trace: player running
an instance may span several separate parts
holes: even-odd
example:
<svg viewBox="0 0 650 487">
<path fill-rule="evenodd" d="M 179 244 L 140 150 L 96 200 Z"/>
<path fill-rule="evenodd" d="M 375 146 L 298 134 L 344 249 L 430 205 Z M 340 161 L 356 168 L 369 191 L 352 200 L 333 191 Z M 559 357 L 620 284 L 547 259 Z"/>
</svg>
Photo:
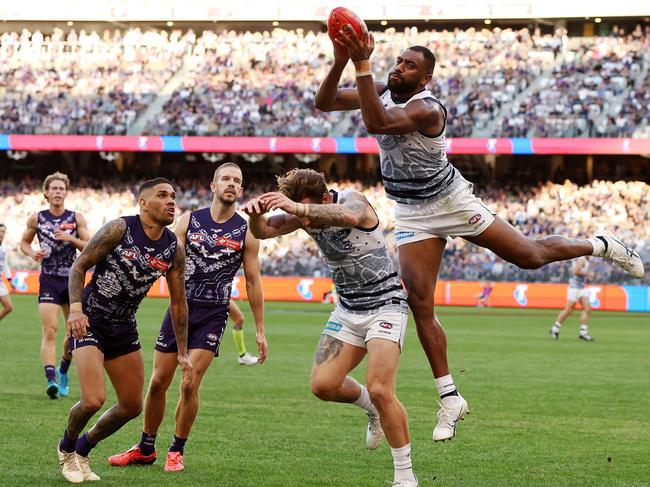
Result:
<svg viewBox="0 0 650 487">
<path fill-rule="evenodd" d="M 39 280 L 38 310 L 42 323 L 42 338 L 40 352 L 47 382 L 46 394 L 53 399 L 68 395 L 68 371 L 72 357 L 66 336 L 62 358 L 58 371 L 55 367 L 56 355 L 56 341 L 59 311 L 63 312 L 64 320 L 69 316 L 68 276 L 78 250 L 83 250 L 90 237 L 85 218 L 81 213 L 65 209 L 65 201 L 70 185 L 69 178 L 64 173 L 56 172 L 45 178 L 43 185 L 44 195 L 49 204 L 49 208 L 32 215 L 27 219 L 27 226 L 20 243 L 20 251 L 42 265 Z M 34 250 L 32 243 L 36 235 L 41 249 Z"/>
<path fill-rule="evenodd" d="M 323 175 L 310 169 L 294 169 L 278 179 L 279 192 L 265 194 L 247 204 L 251 230 L 256 237 L 264 239 L 288 234 L 302 228 L 315 241 L 328 264 L 338 291 L 338 304 L 328 320 L 317 348 L 311 376 L 311 391 L 322 400 L 355 404 L 366 411 L 369 419 L 366 440 L 367 449 L 376 449 L 385 433 L 394 459 L 394 486 L 410 487 L 419 485 L 412 470 L 407 412 L 395 395 L 396 374 L 407 322 L 407 306 L 405 294 L 387 248 L 376 213 L 363 195 L 355 190 L 328 191 Z M 368 359 L 366 374 L 367 389 L 348 375 L 361 361 L 367 353 Z M 284 214 L 265 216 L 266 210 L 283 209 Z"/>
<path fill-rule="evenodd" d="M 138 307 L 155 281 L 164 275 L 169 286 L 171 323 L 176 337 L 177 353 L 172 357 L 181 364 L 183 375 L 181 386 L 182 391 L 191 390 L 192 368 L 187 352 L 187 332 L 188 314 L 184 283 L 185 253 L 173 232 L 165 227 L 174 221 L 175 203 L 175 192 L 171 183 L 162 177 L 141 184 L 138 194 L 140 209 L 140 215 L 121 217 L 106 224 L 93 237 L 71 268 L 69 288 L 71 302 L 68 323 L 71 346 L 76 361 L 82 398 L 70 410 L 67 427 L 57 449 L 64 478 L 73 484 L 100 478 L 90 470 L 88 455 L 98 442 L 110 436 L 142 412 L 142 390 L 144 383 L 144 369 L 135 317 Z M 109 376 L 117 397 L 117 403 L 104 413 L 90 430 L 79 436 L 92 416 L 103 406 L 106 397 L 104 369 Z M 84 288 L 85 274 L 94 266 L 91 282 Z"/>
<path fill-rule="evenodd" d="M 640 279 L 644 274 L 643 264 L 637 252 L 609 234 L 598 234 L 592 238 L 583 240 L 554 235 L 535 240 L 529 239 L 502 219 L 496 216 L 473 195 L 472 186 L 447 159 L 445 136 L 447 110 L 427 87 L 432 78 L 436 57 L 424 46 L 411 46 L 398 56 L 386 83 L 374 83 L 369 59 L 375 46 L 372 33 L 360 40 L 349 25 L 344 25 L 335 43 L 333 64 L 316 94 L 315 106 L 324 111 L 360 109 L 367 130 L 376 136 L 380 154 L 381 174 L 388 197 L 396 201 L 395 226 L 401 275 L 407 290 L 409 305 L 414 315 L 420 340 L 430 363 L 442 404 L 433 433 L 434 441 L 450 439 L 455 435 L 456 422 L 468 411 L 467 402 L 458 394 L 449 370 L 446 353 L 446 336 L 434 312 L 434 292 L 440 265 L 447 238 L 460 236 L 480 246 L 488 248 L 502 258 L 522 268 L 535 269 L 552 262 L 590 255 L 606 258 Z M 356 88 L 338 89 L 343 70 L 351 58 L 356 68 Z"/>
<path fill-rule="evenodd" d="M 192 387 L 182 387 L 176 410 L 174 437 L 166 456 L 165 471 L 184 471 L 184 447 L 199 409 L 199 389 L 202 378 L 218 352 L 227 321 L 233 279 L 243 262 L 248 297 L 256 324 L 259 362 L 264 362 L 267 352 L 264 324 L 263 294 L 258 255 L 260 244 L 248 230 L 248 222 L 235 211 L 236 202 L 242 193 L 242 171 L 235 163 L 224 163 L 217 168 L 210 186 L 214 194 L 211 206 L 181 216 L 175 229 L 176 235 L 186 252 L 185 285 L 189 310 L 189 336 L 187 345 L 194 372 Z M 123 453 L 111 456 L 108 461 L 113 467 L 153 463 L 156 459 L 155 440 L 166 410 L 166 393 L 173 379 L 177 364 L 177 345 L 168 310 L 163 322 L 155 348 L 153 372 L 145 400 L 143 432 L 139 443 Z"/>
<path fill-rule="evenodd" d="M 580 328 L 579 339 L 587 341 L 593 341 L 593 337 L 589 334 L 588 327 L 589 316 L 591 312 L 591 307 L 589 297 L 589 291 L 585 288 L 586 280 L 590 273 L 589 268 L 590 262 L 588 257 L 582 257 L 574 261 L 571 270 L 571 275 L 567 292 L 567 302 L 565 307 L 559 314 L 554 324 L 550 330 L 551 337 L 558 341 L 561 328 L 565 320 L 570 316 L 576 305 L 579 301 L 583 308 L 580 319 Z"/>
<path fill-rule="evenodd" d="M 11 292 L 15 291 L 14 285 L 12 282 L 12 274 L 8 262 L 8 258 L 6 250 L 2 244 L 6 233 L 6 227 L 4 224 L 0 224 L 0 275 L 4 274 L 10 286 Z M 0 321 L 13 311 L 13 307 L 9 291 L 0 277 L 0 303 L 2 306 L 2 311 L 0 311 Z"/>
</svg>

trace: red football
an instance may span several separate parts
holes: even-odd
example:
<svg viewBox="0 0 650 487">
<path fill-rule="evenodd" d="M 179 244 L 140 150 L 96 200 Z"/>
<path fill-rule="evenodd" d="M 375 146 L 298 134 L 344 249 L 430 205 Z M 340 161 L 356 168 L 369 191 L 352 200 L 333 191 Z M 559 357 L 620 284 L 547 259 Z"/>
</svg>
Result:
<svg viewBox="0 0 650 487">
<path fill-rule="evenodd" d="M 364 21 L 353 12 L 345 7 L 338 7 L 332 10 L 328 18 L 328 35 L 333 40 L 338 37 L 340 31 L 345 24 L 351 25 L 356 34 L 361 39 L 367 38 L 368 30 Z"/>
</svg>

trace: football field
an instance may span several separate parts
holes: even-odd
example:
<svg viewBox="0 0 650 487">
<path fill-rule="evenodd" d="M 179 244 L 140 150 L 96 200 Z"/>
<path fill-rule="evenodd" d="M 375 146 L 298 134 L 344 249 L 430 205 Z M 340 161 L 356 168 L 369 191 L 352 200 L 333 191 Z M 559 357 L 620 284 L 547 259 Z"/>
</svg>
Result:
<svg viewBox="0 0 650 487">
<path fill-rule="evenodd" d="M 650 314 L 594 312 L 590 330 L 596 341 L 589 343 L 578 340 L 577 316 L 569 318 L 557 343 L 547 335 L 556 311 L 455 308 L 441 308 L 438 313 L 447 333 L 450 368 L 458 388 L 468 401 L 471 414 L 459 426 L 454 441 L 437 444 L 430 439 L 437 412 L 435 384 L 411 320 L 409 324 L 398 380 L 398 395 L 410 414 L 414 468 L 422 486 L 650 486 Z M 263 366 L 245 367 L 238 365 L 229 327 L 225 333 L 220 356 L 208 371 L 201 390 L 201 409 L 185 451 L 185 473 L 165 474 L 161 467 L 173 431 L 173 411 L 177 398 L 177 380 L 168 395 L 168 411 L 157 440 L 159 459 L 153 466 L 121 469 L 109 467 L 106 456 L 126 449 L 138 441 L 143 421 L 138 417 L 91 452 L 92 468 L 103 479 L 97 485 L 116 486 L 128 485 L 249 487 L 264 486 L 388 486 L 392 478 L 392 458 L 385 442 L 375 451 L 365 450 L 366 415 L 354 406 L 321 402 L 310 394 L 309 375 L 314 348 L 332 305 L 268 303 L 265 316 L 270 359 Z M 59 471 L 55 448 L 66 424 L 67 411 L 79 396 L 75 368 L 71 368 L 70 397 L 53 401 L 45 396 L 45 380 L 39 357 L 40 329 L 35 296 L 13 296 L 15 311 L 0 323 L 0 486 L 40 486 L 67 485 Z M 138 318 L 148 381 L 154 341 L 168 301 L 148 298 L 141 307 Z M 243 303 L 247 348 L 254 353 L 254 325 L 247 304 Z M 110 386 L 104 410 L 115 401 Z M 363 365 L 352 374 L 363 382 Z"/>
</svg>

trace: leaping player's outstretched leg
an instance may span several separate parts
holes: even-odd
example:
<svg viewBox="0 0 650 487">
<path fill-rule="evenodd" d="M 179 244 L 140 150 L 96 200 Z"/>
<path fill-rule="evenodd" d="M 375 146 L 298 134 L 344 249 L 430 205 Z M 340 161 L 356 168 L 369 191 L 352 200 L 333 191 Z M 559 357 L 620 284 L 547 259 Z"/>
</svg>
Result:
<svg viewBox="0 0 650 487">
<path fill-rule="evenodd" d="M 438 414 L 439 420 L 433 431 L 433 441 L 443 441 L 454 438 L 457 420 L 463 420 L 468 411 L 468 405 L 465 399 L 458 393 L 448 367 L 446 351 L 447 345 L 445 332 L 435 315 L 434 304 L 434 294 L 441 261 L 446 241 L 440 238 L 426 238 L 428 239 L 402 244 L 398 248 L 401 276 L 407 291 L 409 306 L 414 316 L 419 339 L 430 364 L 441 401 L 441 408 Z"/>
<path fill-rule="evenodd" d="M 644 265 L 638 253 L 611 234 L 603 232 L 589 239 L 574 239 L 557 235 L 552 235 L 534 240 L 528 238 L 501 218 L 496 217 L 485 231 L 473 237 L 463 237 L 471 242 L 491 250 L 500 257 L 524 269 L 536 269 L 552 262 L 566 260 L 578 257 L 592 255 L 606 259 L 637 278 L 644 278 Z"/>
</svg>

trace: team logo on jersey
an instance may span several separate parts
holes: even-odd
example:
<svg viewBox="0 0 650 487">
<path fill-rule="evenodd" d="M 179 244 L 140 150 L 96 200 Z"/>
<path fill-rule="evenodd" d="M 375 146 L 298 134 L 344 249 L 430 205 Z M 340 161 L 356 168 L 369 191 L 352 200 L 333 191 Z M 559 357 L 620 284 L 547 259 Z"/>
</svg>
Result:
<svg viewBox="0 0 650 487">
<path fill-rule="evenodd" d="M 68 223 L 62 223 L 58 225 L 59 230 L 74 230 L 76 227 L 76 223 L 72 222 Z"/>
<path fill-rule="evenodd" d="M 164 261 L 160 259 L 154 257 L 150 257 L 148 261 L 149 265 L 155 269 L 162 271 L 166 271 L 170 268 L 171 264 Z"/>
<path fill-rule="evenodd" d="M 124 258 L 128 260 L 135 260 L 137 259 L 139 254 L 135 249 L 131 248 L 127 249 L 125 249 L 120 252 L 120 255 Z"/>
<path fill-rule="evenodd" d="M 218 237 L 216 240 L 216 245 L 239 251 L 242 247 L 242 242 L 224 237 Z"/>
<path fill-rule="evenodd" d="M 380 322 L 379 325 L 381 328 L 388 329 L 388 330 L 393 329 L 394 325 L 388 322 Z"/>
<path fill-rule="evenodd" d="M 476 214 L 470 218 L 468 222 L 471 225 L 478 223 L 481 219 L 483 217 L 479 214 Z"/>
<path fill-rule="evenodd" d="M 203 242 L 206 240 L 205 235 L 198 233 L 191 233 L 189 236 L 189 238 L 190 242 L 195 243 Z"/>
</svg>

